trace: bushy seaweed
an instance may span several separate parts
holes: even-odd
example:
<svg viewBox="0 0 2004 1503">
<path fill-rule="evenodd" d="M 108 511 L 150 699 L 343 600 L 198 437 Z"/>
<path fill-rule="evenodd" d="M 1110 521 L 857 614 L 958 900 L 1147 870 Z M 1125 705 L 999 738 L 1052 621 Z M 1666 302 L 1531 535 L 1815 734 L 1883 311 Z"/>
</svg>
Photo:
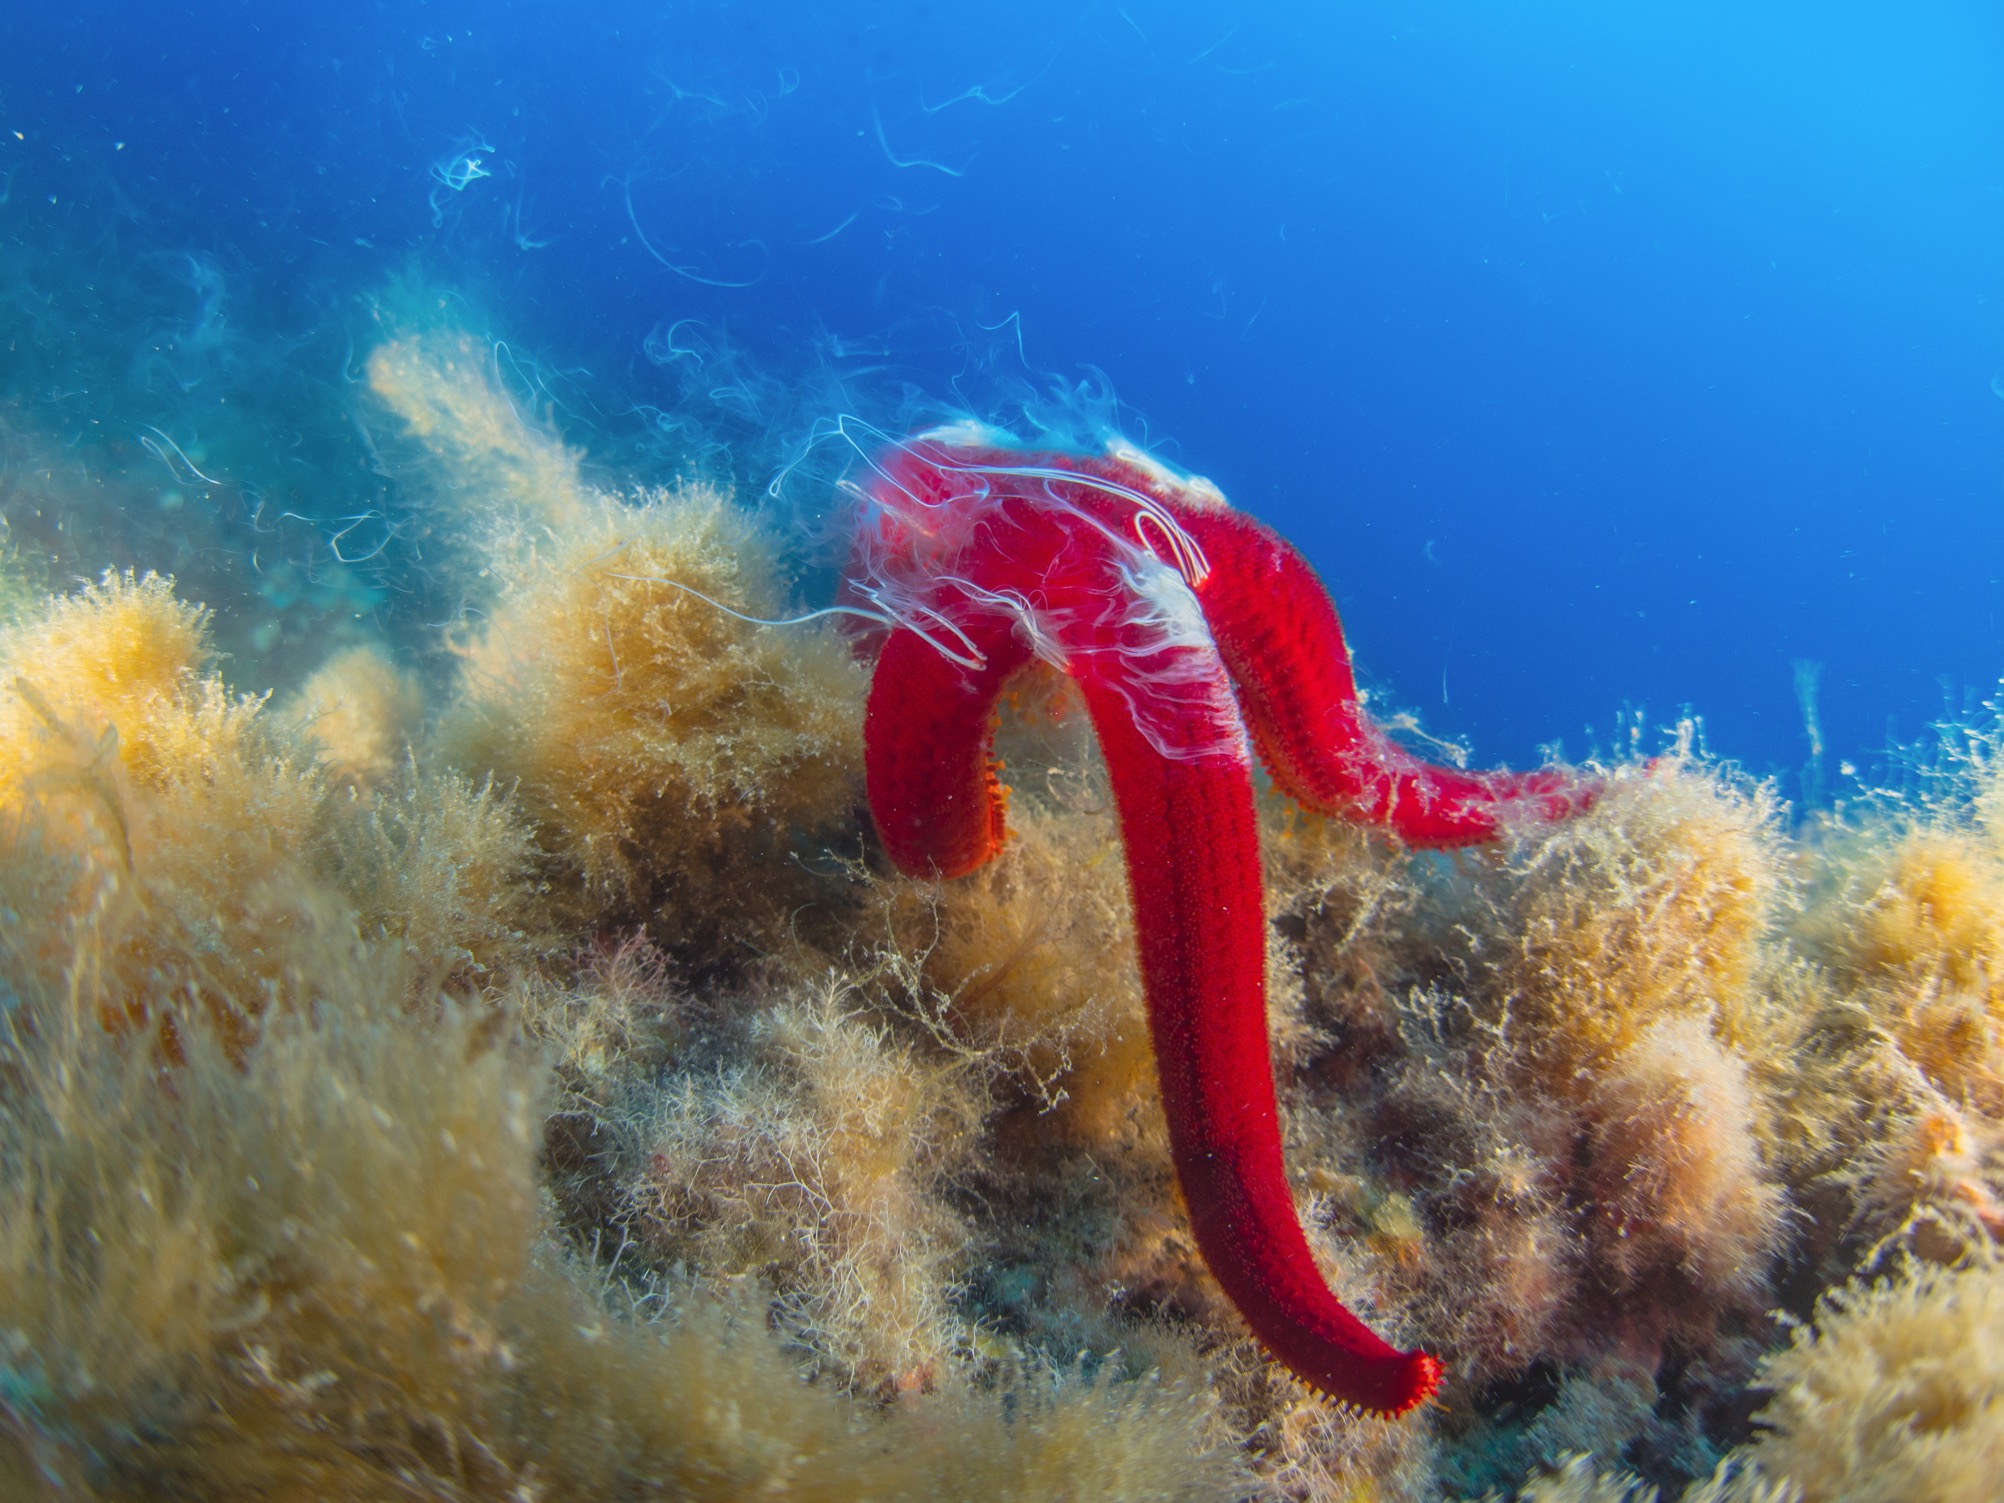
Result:
<svg viewBox="0 0 2004 1503">
<path fill-rule="evenodd" d="M 614 487 L 500 379 L 491 342 L 384 316 L 352 416 L 406 496 L 426 553 L 426 643 L 380 641 L 356 615 L 267 696 L 239 693 L 213 617 L 161 575 L 115 569 L 61 594 L 8 575 L 0 665 L 0 1491 L 24 1498 L 1006 1497 L 1601 1500 L 1972 1499 L 2002 1470 L 1995 1243 L 2004 1238 L 2004 738 L 1967 726 L 1900 791 L 1864 791 L 1795 825 L 1770 786 L 1716 765 L 1681 731 L 1656 759 L 1613 763 L 1590 813 L 1485 850 L 1432 855 L 1266 800 L 1270 1023 L 1290 1174 L 1323 1275 L 1372 1324 L 1446 1362 L 1443 1402 L 1398 1422 L 1333 1408 L 1265 1358 L 1194 1252 L 1166 1151 L 1117 829 L 1083 718 L 1053 674 L 1021 682 L 1001 730 L 1012 832 L 1000 858 L 962 882 L 912 882 L 876 862 L 857 784 L 864 673 L 847 641 L 789 617 L 789 542 L 723 491 L 693 483 Z"/>
</svg>

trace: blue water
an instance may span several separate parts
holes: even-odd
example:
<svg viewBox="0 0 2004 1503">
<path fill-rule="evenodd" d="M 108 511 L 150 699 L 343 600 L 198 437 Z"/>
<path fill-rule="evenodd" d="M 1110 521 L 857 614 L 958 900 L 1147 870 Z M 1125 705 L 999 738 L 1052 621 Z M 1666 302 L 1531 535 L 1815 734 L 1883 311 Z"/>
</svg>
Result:
<svg viewBox="0 0 2004 1503">
<path fill-rule="evenodd" d="M 133 558 L 182 541 L 187 569 L 220 595 L 282 554 L 366 557 L 373 607 L 391 620 L 422 577 L 422 526 L 396 524 L 397 484 L 351 432 L 372 301 L 394 283 L 441 292 L 610 475 L 722 474 L 755 497 L 819 422 L 846 410 L 890 427 L 951 411 L 1085 428 L 1112 419 L 1296 539 L 1330 582 L 1375 695 L 1493 762 L 1613 745 L 1629 712 L 1653 728 L 1694 709 L 1715 751 L 1791 779 L 1808 756 L 1795 664 L 1822 664 L 1818 704 L 1830 755 L 1870 767 L 1889 745 L 1990 694 L 2004 656 L 2004 11 L 1993 5 L 1596 3 L 612 4 L 9 6 L 0 25 L 0 499 L 19 535 L 36 485 L 101 486 L 112 469 L 191 481 L 140 440 L 158 428 L 221 483 L 128 520 Z"/>
</svg>

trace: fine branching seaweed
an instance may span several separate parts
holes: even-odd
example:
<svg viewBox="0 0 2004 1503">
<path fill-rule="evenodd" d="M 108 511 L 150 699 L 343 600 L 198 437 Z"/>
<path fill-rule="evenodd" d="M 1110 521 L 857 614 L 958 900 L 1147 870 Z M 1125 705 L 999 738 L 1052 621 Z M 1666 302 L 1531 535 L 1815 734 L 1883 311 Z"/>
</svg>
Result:
<svg viewBox="0 0 2004 1503">
<path fill-rule="evenodd" d="M 496 342 L 383 312 L 347 399 L 426 559 L 393 643 L 364 614 L 252 664 L 219 649 L 246 640 L 165 577 L 176 558 L 93 557 L 79 586 L 7 565 L 0 611 L 0 1493 L 25 1499 L 1229 1498 L 1737 1503 L 1983 1499 L 2004 1467 L 2004 730 L 1959 726 L 1895 788 L 1852 789 L 1807 817 L 1673 728 L 1659 756 L 1610 763 L 1592 810 L 1474 851 L 1428 854 L 1262 796 L 1270 1030 L 1290 1183 L 1323 1279 L 1376 1329 L 1442 1356 L 1441 1401 L 1398 1421 L 1331 1406 L 1266 1358 L 1205 1268 L 1174 1184 L 1107 776 L 1063 679 L 1042 669 L 1018 682 L 998 737 L 1011 831 L 994 862 L 956 882 L 899 877 L 875 845 L 859 787 L 864 678 L 854 643 L 796 614 L 793 539 L 719 487 L 673 476 L 613 484 L 506 378 Z M 227 269 L 190 262 L 183 367 L 231 360 Z M 163 427 L 155 463 L 190 487 L 205 459 Z"/>
</svg>

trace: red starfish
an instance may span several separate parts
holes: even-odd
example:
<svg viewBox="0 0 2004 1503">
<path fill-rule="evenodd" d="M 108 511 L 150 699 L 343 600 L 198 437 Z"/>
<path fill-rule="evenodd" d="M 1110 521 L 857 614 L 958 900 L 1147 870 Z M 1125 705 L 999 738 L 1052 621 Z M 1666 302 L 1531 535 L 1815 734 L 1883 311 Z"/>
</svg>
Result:
<svg viewBox="0 0 2004 1503">
<path fill-rule="evenodd" d="M 1508 810 L 1553 820 L 1585 805 L 1593 790 L 1551 770 L 1527 775 L 1469 773 L 1423 763 L 1394 744 L 1361 713 L 1340 624 L 1328 595 L 1298 552 L 1263 525 L 1230 509 L 1216 490 L 1124 447 L 1093 457 L 1011 450 L 983 431 L 955 428 L 891 446 L 875 457 L 864 485 L 851 588 L 893 623 L 870 685 L 865 735 L 868 796 L 884 849 L 904 872 L 953 878 L 993 857 L 1004 835 L 1004 802 L 991 755 L 996 703 L 1008 679 L 1038 656 L 1077 680 L 1101 743 L 1123 832 L 1150 1027 L 1175 1164 L 1199 1251 L 1254 1333 L 1297 1376 L 1340 1401 L 1395 1415 L 1424 1402 L 1440 1381 L 1435 1357 L 1391 1348 L 1334 1298 L 1314 1264 L 1285 1177 L 1265 1014 L 1264 911 L 1248 735 L 1279 786 L 1309 807 L 1387 826 L 1413 845 L 1456 846 L 1495 839 Z"/>
</svg>

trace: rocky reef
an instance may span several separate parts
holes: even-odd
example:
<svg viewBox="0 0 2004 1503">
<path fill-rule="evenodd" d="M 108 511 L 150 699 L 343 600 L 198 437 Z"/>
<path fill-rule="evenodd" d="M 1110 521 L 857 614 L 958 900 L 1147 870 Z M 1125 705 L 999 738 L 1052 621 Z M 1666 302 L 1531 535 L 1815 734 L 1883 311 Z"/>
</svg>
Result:
<svg viewBox="0 0 2004 1503">
<path fill-rule="evenodd" d="M 0 676 L 0 1491 L 22 1499 L 1008 1498 L 1730 1500 L 1979 1500 L 2004 1467 L 2004 733 L 1989 722 L 1951 728 L 1897 780 L 1806 812 L 1705 754 L 1693 726 L 1601 764 L 1606 790 L 1588 813 L 1479 851 L 1428 853 L 1265 799 L 1271 1030 L 1296 1199 L 1330 1285 L 1381 1331 L 1442 1356 L 1441 1400 L 1398 1421 L 1356 1415 L 1310 1394 L 1264 1357 L 1195 1255 L 1168 1158 L 1106 775 L 1064 680 L 1044 671 L 1019 680 L 1000 733 L 1012 833 L 999 860 L 955 883 L 898 877 L 876 851 L 860 788 L 863 669 L 836 627 L 797 622 L 786 529 L 713 487 L 620 488 L 506 394 L 487 344 L 445 327 L 383 328 L 356 416 L 425 507 L 435 631 L 427 646 L 345 638 L 274 693 L 237 693 L 208 611 L 141 563 L 63 590 L 11 575 Z"/>
</svg>

